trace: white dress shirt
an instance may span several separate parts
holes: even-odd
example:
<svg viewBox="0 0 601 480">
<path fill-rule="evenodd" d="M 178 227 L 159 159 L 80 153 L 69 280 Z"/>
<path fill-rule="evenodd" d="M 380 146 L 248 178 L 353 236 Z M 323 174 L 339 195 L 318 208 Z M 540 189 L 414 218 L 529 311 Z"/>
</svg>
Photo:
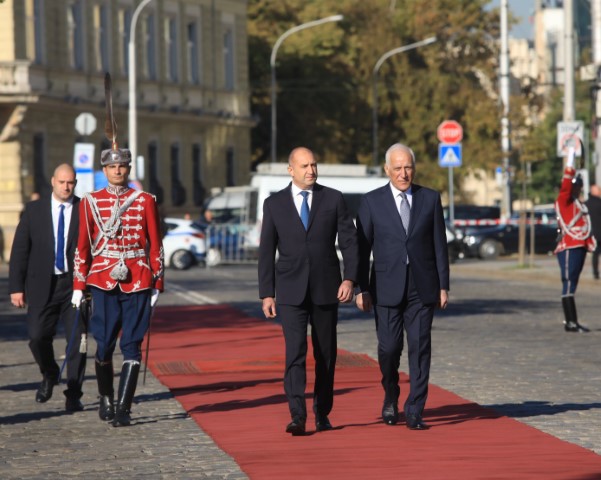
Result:
<svg viewBox="0 0 601 480">
<path fill-rule="evenodd" d="M 302 191 L 306 191 L 310 193 L 307 197 L 309 208 L 310 210 L 312 206 L 312 198 L 313 194 L 312 189 L 303 190 L 301 189 L 293 183 L 291 189 L 293 198 L 296 209 L 300 217 L 301 208 L 303 201 L 303 197 L 301 194 Z"/>
<path fill-rule="evenodd" d="M 402 199 L 400 195 L 401 191 L 395 187 L 392 183 L 389 183 L 390 187 L 394 197 L 396 206 L 400 216 L 400 207 Z M 404 192 L 406 194 L 408 202 L 410 207 L 412 206 L 412 192 L 411 187 Z"/>
<path fill-rule="evenodd" d="M 60 205 L 64 205 L 64 241 L 65 249 L 66 251 L 69 227 L 73 208 L 73 199 L 63 203 L 59 201 L 51 194 L 51 207 L 53 224 L 54 240 L 54 250 L 56 253 L 57 243 L 58 223 L 60 211 Z M 65 251 L 63 254 L 65 258 L 64 262 L 65 270 L 60 272 L 54 265 L 54 274 L 60 274 L 68 271 L 68 264 Z"/>
</svg>

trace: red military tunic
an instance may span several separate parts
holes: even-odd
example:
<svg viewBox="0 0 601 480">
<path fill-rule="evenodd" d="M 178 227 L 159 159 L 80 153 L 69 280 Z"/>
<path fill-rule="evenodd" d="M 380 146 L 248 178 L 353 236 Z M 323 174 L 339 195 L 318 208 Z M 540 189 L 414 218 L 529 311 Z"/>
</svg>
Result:
<svg viewBox="0 0 601 480">
<path fill-rule="evenodd" d="M 596 240 L 592 233 L 591 225 L 587 207 L 578 199 L 573 198 L 572 193 L 572 182 L 577 171 L 571 167 L 566 167 L 564 173 L 559 194 L 555 204 L 558 220 L 558 225 L 561 230 L 562 236 L 556 248 L 554 253 L 558 253 L 567 249 L 585 247 L 589 251 L 594 251 L 596 247 Z"/>
<path fill-rule="evenodd" d="M 83 290 L 89 285 L 108 291 L 118 286 L 123 292 L 130 293 L 155 288 L 163 291 L 164 257 L 157 204 L 153 195 L 124 187 L 110 185 L 105 188 L 85 195 L 80 204 L 80 222 L 78 243 L 74 261 L 74 290 Z"/>
</svg>

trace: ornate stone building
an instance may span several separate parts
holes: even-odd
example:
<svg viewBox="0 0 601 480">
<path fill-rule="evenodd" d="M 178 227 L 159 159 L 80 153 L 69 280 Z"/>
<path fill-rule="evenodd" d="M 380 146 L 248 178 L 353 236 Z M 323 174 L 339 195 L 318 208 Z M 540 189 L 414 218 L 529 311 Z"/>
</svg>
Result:
<svg viewBox="0 0 601 480">
<path fill-rule="evenodd" d="M 157 195 L 164 214 L 197 214 L 210 188 L 248 183 L 250 171 L 250 130 L 255 123 L 250 114 L 246 20 L 247 0 L 152 0 L 138 11 L 135 40 L 137 119 L 137 155 L 145 157 L 139 176 L 144 189 Z M 0 202 L 0 223 L 5 239 L 4 253 L 7 258 L 21 209 L 32 193 L 48 193 L 53 169 L 62 162 L 73 163 L 75 143 L 83 142 L 95 144 L 94 169 L 99 170 L 99 151 L 108 145 L 103 133 L 104 117 L 104 72 L 110 72 L 113 80 L 113 100 L 119 131 L 120 146 L 128 147 L 129 61 L 128 48 L 132 18 L 140 0 L 4 0 L 0 5 Z M 89 113 L 98 121 L 95 131 L 84 137 L 75 128 L 76 118 L 82 113 Z"/>
</svg>

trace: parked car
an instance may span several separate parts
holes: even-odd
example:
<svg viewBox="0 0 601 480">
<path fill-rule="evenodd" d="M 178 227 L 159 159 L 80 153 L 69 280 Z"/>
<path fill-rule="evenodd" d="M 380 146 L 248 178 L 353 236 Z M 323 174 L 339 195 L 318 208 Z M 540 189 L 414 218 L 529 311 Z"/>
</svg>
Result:
<svg viewBox="0 0 601 480">
<path fill-rule="evenodd" d="M 465 255 L 469 257 L 478 257 L 484 259 L 493 259 L 501 255 L 507 255 L 519 252 L 519 214 L 515 214 L 506 222 L 493 227 L 467 228 L 464 233 L 463 244 Z M 555 212 L 551 211 L 535 211 L 534 230 L 534 252 L 544 254 L 552 252 L 556 248 L 557 230 L 557 224 Z M 530 219 L 528 218 L 526 226 L 526 251 L 530 252 Z"/>
<path fill-rule="evenodd" d="M 449 258 L 449 263 L 454 263 L 458 259 L 464 257 L 463 250 L 463 245 L 461 239 L 461 233 L 456 231 L 447 221 L 446 223 L 446 233 L 448 250 Z"/>
<path fill-rule="evenodd" d="M 163 239 L 163 245 L 165 257 L 165 266 L 180 270 L 185 270 L 200 262 L 204 262 L 206 254 L 205 233 L 201 226 L 190 220 L 167 217 L 164 221 L 166 233 Z"/>
</svg>

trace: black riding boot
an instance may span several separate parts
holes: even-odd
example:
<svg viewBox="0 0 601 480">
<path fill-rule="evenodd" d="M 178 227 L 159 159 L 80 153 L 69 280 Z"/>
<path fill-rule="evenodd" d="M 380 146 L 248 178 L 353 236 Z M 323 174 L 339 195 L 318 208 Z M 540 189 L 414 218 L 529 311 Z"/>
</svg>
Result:
<svg viewBox="0 0 601 480">
<path fill-rule="evenodd" d="M 129 426 L 131 422 L 130 412 L 133 399 L 137 384 L 137 381 L 140 368 L 140 363 L 138 362 L 126 361 L 123 365 L 119 384 L 118 401 L 116 408 L 115 416 L 113 420 L 113 427 L 124 426 Z"/>
<path fill-rule="evenodd" d="M 96 359 L 95 364 L 95 368 L 99 393 L 100 397 L 99 402 L 99 416 L 101 420 L 109 421 L 113 419 L 115 415 L 113 377 L 114 377 L 112 362 L 104 362 L 100 363 Z"/>
<path fill-rule="evenodd" d="M 590 332 L 590 329 L 579 324 L 578 320 L 576 307 L 575 300 L 573 296 L 564 297 L 568 300 L 568 308 L 570 312 L 571 328 L 572 329 L 568 330 L 568 325 L 566 325 L 566 331 L 575 332 Z"/>
</svg>

